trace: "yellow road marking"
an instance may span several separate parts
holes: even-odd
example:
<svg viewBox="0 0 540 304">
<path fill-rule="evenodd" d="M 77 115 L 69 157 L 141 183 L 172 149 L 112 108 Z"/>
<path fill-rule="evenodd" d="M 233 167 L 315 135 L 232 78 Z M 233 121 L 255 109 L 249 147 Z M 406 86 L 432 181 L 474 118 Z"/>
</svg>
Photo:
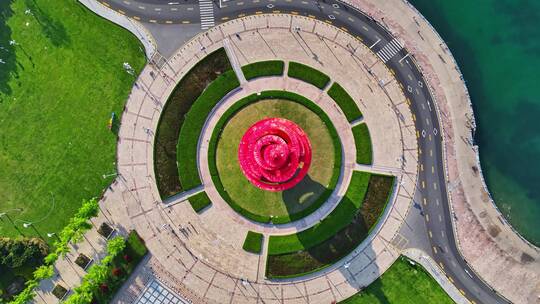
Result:
<svg viewBox="0 0 540 304">
<path fill-rule="evenodd" d="M 222 17 L 221 20 L 229 20 L 229 17 Z"/>
<path fill-rule="evenodd" d="M 257 11 L 256 13 L 257 15 L 262 14 L 264 13 L 261 11 Z"/>
<path fill-rule="evenodd" d="M 448 278 L 451 283 L 454 283 L 454 281 L 452 277 L 448 277 Z"/>
<path fill-rule="evenodd" d="M 149 22 L 153 23 L 157 23 L 157 21 L 153 19 L 150 19 Z"/>
<path fill-rule="evenodd" d="M 295 15 L 299 15 L 299 12 L 293 11 L 291 11 L 291 14 Z"/>
<path fill-rule="evenodd" d="M 119 13 L 123 15 L 125 15 L 125 12 L 121 10 L 117 10 L 118 12 Z"/>
<path fill-rule="evenodd" d="M 102 4 L 108 7 L 110 7 L 110 4 L 106 2 L 101 2 Z"/>
<path fill-rule="evenodd" d="M 133 19 L 137 20 L 141 20 L 141 18 L 137 16 L 133 16 Z"/>
<path fill-rule="evenodd" d="M 432 231 L 430 230 L 427 232 L 429 233 L 429 237 L 432 238 L 433 236 Z M 435 250 L 435 247 L 434 248 Z"/>
<path fill-rule="evenodd" d="M 420 170 L 423 171 L 424 171 L 424 168 L 423 164 L 420 164 Z"/>
<path fill-rule="evenodd" d="M 443 263 L 441 262 L 439 262 L 440 267 L 444 270 L 445 269 Z"/>
<path fill-rule="evenodd" d="M 428 199 L 424 198 L 423 199 L 424 206 L 427 206 L 427 200 Z"/>
<path fill-rule="evenodd" d="M 426 214 L 426 221 L 429 222 L 429 214 Z"/>
<path fill-rule="evenodd" d="M 166 23 L 168 24 L 172 24 L 173 22 L 169 20 L 167 20 Z"/>
<path fill-rule="evenodd" d="M 432 247 L 435 254 L 437 254 L 437 250 L 435 246 Z"/>
<path fill-rule="evenodd" d="M 191 22 L 189 21 L 182 21 L 182 24 L 188 24 Z"/>
</svg>

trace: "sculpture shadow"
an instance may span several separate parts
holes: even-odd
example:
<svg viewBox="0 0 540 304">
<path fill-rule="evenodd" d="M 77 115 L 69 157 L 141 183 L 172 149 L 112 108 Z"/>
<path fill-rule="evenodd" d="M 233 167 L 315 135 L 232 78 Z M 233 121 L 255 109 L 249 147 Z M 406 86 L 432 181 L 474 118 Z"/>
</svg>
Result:
<svg viewBox="0 0 540 304">
<path fill-rule="evenodd" d="M 308 206 L 319 202 L 316 202 L 328 189 L 319 183 L 314 180 L 307 174 L 297 185 L 290 189 L 286 190 L 282 192 L 282 199 L 286 207 L 289 214 L 297 213 L 310 207 Z"/>
</svg>

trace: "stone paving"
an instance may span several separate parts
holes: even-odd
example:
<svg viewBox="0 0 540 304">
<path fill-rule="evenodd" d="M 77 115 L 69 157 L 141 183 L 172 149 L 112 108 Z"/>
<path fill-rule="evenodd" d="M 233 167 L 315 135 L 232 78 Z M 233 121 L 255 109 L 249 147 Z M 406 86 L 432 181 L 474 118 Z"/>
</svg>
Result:
<svg viewBox="0 0 540 304">
<path fill-rule="evenodd" d="M 478 147 L 472 145 L 472 131 L 475 127 L 474 117 L 469 96 L 458 67 L 447 46 L 430 24 L 407 1 L 399 0 L 380 1 L 374 0 L 346 0 L 384 25 L 397 37 L 404 42 L 407 49 L 415 58 L 430 86 L 440 112 L 439 116 L 443 125 L 447 179 L 452 208 L 457 218 L 453 223 L 461 253 L 472 268 L 495 290 L 514 303 L 540 303 L 540 249 L 521 238 L 505 220 L 493 203 L 483 179 L 478 154 Z"/>
<path fill-rule="evenodd" d="M 114 300 L 118 303 L 133 303 L 148 283 L 155 279 L 186 299 L 196 303 L 255 303 L 261 301 L 268 303 L 328 303 L 349 297 L 376 280 L 401 254 L 389 241 L 394 238 L 411 206 L 416 183 L 417 165 L 417 147 L 414 129 L 406 126 L 412 125 L 412 117 L 400 89 L 382 62 L 354 37 L 325 23 L 308 18 L 277 14 L 247 17 L 224 24 L 196 37 L 184 46 L 167 62 L 160 67 L 149 65 L 141 73 L 125 107 L 119 134 L 117 163 L 119 175 L 101 203 L 102 210 L 122 234 L 134 228 L 145 240 L 150 253 Z M 374 165 L 360 168 L 366 171 L 393 173 L 397 176 L 392 203 L 370 235 L 355 251 L 338 263 L 322 271 L 300 278 L 281 281 L 264 279 L 264 257 L 246 252 L 241 249 L 248 228 L 238 224 L 228 212 L 221 212 L 217 205 L 197 215 L 188 203 L 177 203 L 171 206 L 162 203 L 154 181 L 153 156 L 153 134 L 166 101 L 178 81 L 204 56 L 221 47 L 225 38 L 229 39 L 240 65 L 274 58 L 305 63 L 320 69 L 342 85 L 358 103 L 371 132 L 374 154 Z M 312 98 L 324 107 L 330 105 L 324 92 L 315 92 L 294 80 L 286 79 L 283 83 L 287 88 Z M 40 293 L 46 303 L 57 303 L 49 291 L 42 287 Z M 63 277 L 74 272 L 67 267 L 56 267 Z M 359 50 L 352 56 L 346 45 L 352 45 Z M 364 64 L 373 65 L 373 76 L 365 70 Z M 386 93 L 379 85 L 381 79 L 387 80 Z M 257 88 L 261 85 L 256 81 L 245 85 Z M 291 32 L 295 26 L 301 29 L 298 34 Z M 359 169 L 356 164 L 350 163 L 352 170 Z M 69 287 L 78 285 L 75 280 Z M 95 252 L 104 252 L 102 247 Z"/>
</svg>

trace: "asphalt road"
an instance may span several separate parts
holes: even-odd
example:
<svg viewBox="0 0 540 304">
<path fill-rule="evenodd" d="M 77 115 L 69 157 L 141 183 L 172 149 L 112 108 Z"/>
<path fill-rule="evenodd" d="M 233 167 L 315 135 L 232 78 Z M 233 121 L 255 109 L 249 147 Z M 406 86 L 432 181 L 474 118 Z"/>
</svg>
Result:
<svg viewBox="0 0 540 304">
<path fill-rule="evenodd" d="M 263 0 L 231 0 L 224 3 L 226 7 L 220 8 L 214 0 L 214 18 L 217 23 L 249 15 L 265 13 L 289 13 L 307 16 L 331 23 L 338 27 L 347 29 L 350 34 L 361 38 L 365 45 L 371 48 L 373 52 L 377 53 L 390 69 L 394 71 L 397 81 L 403 85 L 405 95 L 410 101 L 410 106 L 414 116 L 419 145 L 419 177 L 417 183 L 420 201 L 415 203 L 415 212 L 419 212 L 423 215 L 431 246 L 430 254 L 444 271 L 452 283 L 473 303 L 508 303 L 474 273 L 457 249 L 452 222 L 452 216 L 449 205 L 444 172 L 441 130 L 433 100 L 421 74 L 412 57 L 408 55 L 407 51 L 394 41 L 392 36 L 379 24 L 355 9 L 337 1 Z M 118 0 L 101 0 L 108 6 L 137 20 L 154 23 L 196 24 L 201 23 L 198 1 L 190 0 L 140 0 L 136 1 Z"/>
</svg>

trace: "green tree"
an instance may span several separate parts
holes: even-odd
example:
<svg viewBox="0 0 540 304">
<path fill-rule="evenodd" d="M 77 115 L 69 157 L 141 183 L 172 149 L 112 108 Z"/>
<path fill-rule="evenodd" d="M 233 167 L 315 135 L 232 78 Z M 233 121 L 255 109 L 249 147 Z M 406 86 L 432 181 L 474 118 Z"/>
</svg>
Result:
<svg viewBox="0 0 540 304">
<path fill-rule="evenodd" d="M 49 278 L 51 278 L 54 274 L 54 269 L 52 265 L 48 265 L 50 266 L 41 266 L 34 271 L 33 275 L 35 280 L 43 280 Z"/>
</svg>

